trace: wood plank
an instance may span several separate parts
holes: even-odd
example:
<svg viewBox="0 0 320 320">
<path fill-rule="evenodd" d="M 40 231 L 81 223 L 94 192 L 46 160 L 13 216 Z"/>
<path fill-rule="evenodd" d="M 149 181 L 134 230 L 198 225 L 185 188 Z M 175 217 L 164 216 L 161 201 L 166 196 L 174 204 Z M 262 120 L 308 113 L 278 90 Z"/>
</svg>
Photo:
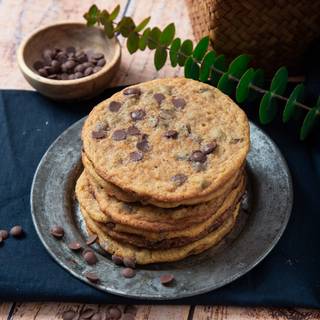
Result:
<svg viewBox="0 0 320 320">
<path fill-rule="evenodd" d="M 7 320 L 12 306 L 14 304 L 10 303 L 0 303 L 0 320 Z"/>
<path fill-rule="evenodd" d="M 37 28 L 60 21 L 77 21 L 84 22 L 83 15 L 88 9 L 92 3 L 96 3 L 101 8 L 113 9 L 119 2 L 123 11 L 128 0 L 111 0 L 107 1 L 103 0 L 87 1 L 79 1 L 61 0 L 57 1 L 41 0 L 5 0 L 0 2 L 0 57 L 2 70 L 0 74 L 0 88 L 17 89 L 32 89 L 30 85 L 26 82 L 18 68 L 16 61 L 16 51 L 23 38 L 32 32 Z"/>
<path fill-rule="evenodd" d="M 226 306 L 196 306 L 194 312 L 193 316 L 193 320 L 249 320 L 253 319 L 258 320 L 266 320 L 270 319 L 274 320 L 309 319 L 316 320 L 320 319 L 320 310 L 295 309 L 273 308 L 246 308 Z"/>
<path fill-rule="evenodd" d="M 153 306 L 149 305 L 151 306 L 139 306 L 137 312 L 136 316 L 136 320 L 187 320 L 189 314 L 190 306 Z"/>
</svg>

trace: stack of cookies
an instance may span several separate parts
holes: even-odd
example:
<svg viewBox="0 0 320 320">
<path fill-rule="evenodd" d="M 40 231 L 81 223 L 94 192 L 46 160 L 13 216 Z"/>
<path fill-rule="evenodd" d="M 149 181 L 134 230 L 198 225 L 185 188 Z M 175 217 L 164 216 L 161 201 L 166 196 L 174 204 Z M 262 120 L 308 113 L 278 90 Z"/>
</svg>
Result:
<svg viewBox="0 0 320 320">
<path fill-rule="evenodd" d="M 112 255 L 133 259 L 139 264 L 144 264 L 175 261 L 203 251 L 215 245 L 225 237 L 236 224 L 241 198 L 245 190 L 246 180 L 244 171 L 245 161 L 250 145 L 248 120 L 243 111 L 228 97 L 212 86 L 195 81 L 182 78 L 156 80 L 129 87 L 117 93 L 94 108 L 85 122 L 82 132 L 83 147 L 82 158 L 84 169 L 76 184 L 76 194 L 89 233 L 97 235 L 101 246 Z"/>
</svg>

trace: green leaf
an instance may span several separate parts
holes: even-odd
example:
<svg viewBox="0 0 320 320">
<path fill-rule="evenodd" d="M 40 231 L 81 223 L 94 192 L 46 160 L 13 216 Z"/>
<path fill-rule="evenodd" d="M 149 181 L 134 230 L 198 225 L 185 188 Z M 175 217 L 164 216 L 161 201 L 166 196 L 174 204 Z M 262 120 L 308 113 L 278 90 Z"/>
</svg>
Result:
<svg viewBox="0 0 320 320">
<path fill-rule="evenodd" d="M 207 36 L 201 39 L 196 46 L 193 52 L 193 57 L 199 62 L 201 62 L 204 56 L 207 51 L 209 44 L 209 37 Z"/>
<path fill-rule="evenodd" d="M 161 34 L 161 33 L 160 29 L 158 27 L 154 27 L 151 31 L 148 38 L 147 44 L 149 49 L 154 49 L 158 46 L 159 38 Z"/>
<path fill-rule="evenodd" d="M 211 75 L 211 68 L 213 65 L 216 58 L 216 53 L 213 51 L 209 51 L 205 56 L 201 64 L 199 81 L 206 82 L 209 78 Z"/>
<path fill-rule="evenodd" d="M 84 18 L 85 18 L 87 22 L 87 26 L 92 26 L 96 23 L 98 18 L 99 10 L 96 5 L 92 5 L 89 9 L 89 11 L 88 12 L 84 14 Z"/>
<path fill-rule="evenodd" d="M 109 16 L 109 20 L 112 21 L 117 17 L 120 11 L 120 5 L 117 5 L 114 9 L 110 14 Z"/>
<path fill-rule="evenodd" d="M 231 80 L 229 78 L 229 73 L 227 72 L 223 74 L 219 80 L 217 86 L 217 88 L 226 94 L 230 96 L 232 94 L 233 88 L 233 84 Z"/>
<path fill-rule="evenodd" d="M 249 95 L 250 89 L 250 85 L 252 82 L 254 78 L 255 72 L 253 68 L 249 68 L 242 76 L 240 79 L 236 88 L 236 101 L 239 103 L 241 103 L 245 101 Z"/>
<path fill-rule="evenodd" d="M 252 85 L 254 85 L 261 88 L 264 84 L 264 72 L 262 69 L 258 69 L 254 71 L 254 76 L 252 81 Z M 252 89 L 249 91 L 249 95 L 248 100 L 251 101 L 255 100 L 258 96 L 259 98 L 259 93 L 253 89 Z"/>
<path fill-rule="evenodd" d="M 132 54 L 138 50 L 139 46 L 139 36 L 137 32 L 131 32 L 127 40 L 127 48 L 130 54 Z"/>
<path fill-rule="evenodd" d="M 146 18 L 141 22 L 137 25 L 134 31 L 139 32 L 143 30 L 149 22 L 151 18 L 152 17 L 148 17 Z"/>
<path fill-rule="evenodd" d="M 178 55 L 178 62 L 179 66 L 183 66 L 184 65 L 187 58 L 192 54 L 193 48 L 193 44 L 191 40 L 188 39 L 184 41 L 181 46 Z"/>
<path fill-rule="evenodd" d="M 266 92 L 262 98 L 260 105 L 259 111 L 259 115 L 260 121 L 262 124 L 266 124 L 271 122 L 274 118 L 276 114 L 277 108 L 276 110 L 276 105 L 272 92 L 268 91 L 269 92 Z"/>
<path fill-rule="evenodd" d="M 288 79 L 288 72 L 286 68 L 284 67 L 282 67 L 278 69 L 273 78 L 271 83 L 270 90 L 273 93 L 280 95 L 282 95 L 284 92 L 285 91 Z"/>
<path fill-rule="evenodd" d="M 105 33 L 106 34 L 109 39 L 110 37 L 110 39 L 114 37 L 114 29 L 113 25 L 111 21 L 105 21 L 104 25 L 104 29 Z"/>
<path fill-rule="evenodd" d="M 166 49 L 162 47 L 158 47 L 155 52 L 154 58 L 154 62 L 156 69 L 156 70 L 160 70 L 164 65 L 166 61 L 167 57 L 167 51 Z"/>
<path fill-rule="evenodd" d="M 164 30 L 162 32 L 159 39 L 159 43 L 164 46 L 169 46 L 174 38 L 175 32 L 175 27 L 174 23 L 170 23 L 170 24 L 166 26 Z"/>
<path fill-rule="evenodd" d="M 289 97 L 284 109 L 283 116 L 282 118 L 285 123 L 289 121 L 295 113 L 295 112 L 297 108 L 296 102 L 302 98 L 304 91 L 304 85 L 301 83 L 296 86 Z"/>
<path fill-rule="evenodd" d="M 170 59 L 170 60 L 172 67 L 175 67 L 177 65 L 178 61 L 178 54 L 181 44 L 181 40 L 180 38 L 175 38 L 171 44 L 169 53 Z"/>
<path fill-rule="evenodd" d="M 317 117 L 317 113 L 319 113 L 319 98 L 318 101 L 317 105 L 310 110 L 308 112 L 303 122 L 300 132 L 300 140 L 305 140 L 309 133 L 310 133 L 316 122 Z"/>
<path fill-rule="evenodd" d="M 243 75 L 246 70 L 251 58 L 249 55 L 243 54 L 235 58 L 231 63 L 228 70 L 229 74 L 237 78 L 239 78 Z"/>
<path fill-rule="evenodd" d="M 150 34 L 151 30 L 152 29 L 148 28 L 146 29 L 145 29 L 141 37 L 140 36 L 139 45 L 139 49 L 143 51 L 143 49 L 144 51 L 147 45 L 148 39 L 148 38 Z"/>
<path fill-rule="evenodd" d="M 109 21 L 109 14 L 107 10 L 103 10 L 99 15 L 99 20 L 102 25 L 104 25 L 109 23 L 112 21 Z"/>
<path fill-rule="evenodd" d="M 190 57 L 186 60 L 184 68 L 184 74 L 186 78 L 190 78 L 196 80 L 200 79 L 199 78 L 199 74 L 200 70 L 199 66 L 194 60 L 191 55 Z"/>
<path fill-rule="evenodd" d="M 135 29 L 135 25 L 131 17 L 123 17 L 119 23 L 116 29 L 116 30 L 120 32 L 122 36 L 127 37 L 128 37 L 131 32 Z"/>
<path fill-rule="evenodd" d="M 225 57 L 224 55 L 219 55 L 215 60 L 213 66 L 216 69 L 220 70 L 221 72 L 225 72 L 227 71 L 227 67 Z M 222 74 L 215 71 L 213 71 L 211 77 L 211 83 L 215 86 L 216 86 Z"/>
</svg>

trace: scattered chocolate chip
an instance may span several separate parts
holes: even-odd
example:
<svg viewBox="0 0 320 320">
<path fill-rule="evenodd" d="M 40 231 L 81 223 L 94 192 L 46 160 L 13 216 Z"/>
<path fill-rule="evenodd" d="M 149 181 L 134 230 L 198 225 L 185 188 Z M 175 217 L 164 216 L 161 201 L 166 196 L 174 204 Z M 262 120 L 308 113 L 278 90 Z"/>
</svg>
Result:
<svg viewBox="0 0 320 320">
<path fill-rule="evenodd" d="M 91 135 L 93 139 L 102 139 L 106 137 L 107 135 L 107 134 L 106 130 L 102 129 L 100 129 L 96 131 L 92 131 Z"/>
<path fill-rule="evenodd" d="M 103 314 L 99 312 L 97 313 L 95 313 L 91 318 L 91 320 L 103 320 Z"/>
<path fill-rule="evenodd" d="M 0 239 L 5 240 L 9 237 L 9 234 L 7 230 L 0 230 Z"/>
<path fill-rule="evenodd" d="M 87 245 L 91 245 L 95 243 L 96 242 L 98 237 L 96 236 L 98 235 L 94 234 L 92 235 L 87 239 L 86 243 Z"/>
<path fill-rule="evenodd" d="M 133 314 L 127 313 L 126 315 L 125 313 L 121 319 L 122 320 L 135 320 L 135 316 Z"/>
<path fill-rule="evenodd" d="M 112 135 L 112 139 L 116 141 L 125 140 L 127 138 L 127 134 L 125 129 L 117 129 L 119 130 L 115 130 Z"/>
<path fill-rule="evenodd" d="M 74 251 L 77 251 L 81 249 L 82 248 L 80 243 L 78 242 L 72 242 L 68 244 L 68 248 Z"/>
<path fill-rule="evenodd" d="M 110 307 L 108 310 L 108 314 L 109 318 L 107 319 L 110 319 L 117 320 L 121 318 L 122 314 L 120 309 L 116 307 Z"/>
<path fill-rule="evenodd" d="M 35 70 L 36 68 L 37 72 L 38 70 L 44 67 L 44 63 L 41 61 L 37 61 L 35 62 L 34 62 L 33 66 Z"/>
<path fill-rule="evenodd" d="M 139 129 L 135 126 L 130 126 L 127 130 L 128 135 L 137 136 L 141 134 Z"/>
<path fill-rule="evenodd" d="M 139 110 L 136 110 L 130 113 L 130 116 L 133 121 L 136 121 L 144 119 L 144 118 L 146 114 L 147 113 L 143 110 L 141 109 L 137 109 Z"/>
<path fill-rule="evenodd" d="M 178 132 L 175 130 L 168 130 L 164 135 L 166 138 L 177 139 L 178 135 Z"/>
<path fill-rule="evenodd" d="M 80 315 L 81 319 L 91 319 L 91 318 L 95 313 L 96 311 L 94 309 L 88 308 L 89 309 L 84 309 L 86 310 L 82 311 Z"/>
<path fill-rule="evenodd" d="M 97 66 L 102 67 L 106 64 L 106 60 L 103 58 L 97 61 Z"/>
<path fill-rule="evenodd" d="M 141 141 L 137 142 L 136 146 L 138 150 L 142 151 L 143 152 L 147 152 L 151 149 L 149 144 L 147 140 L 148 139 L 142 139 Z"/>
<path fill-rule="evenodd" d="M 67 311 L 62 314 L 62 319 L 65 320 L 76 320 L 78 317 L 77 313 L 71 310 Z"/>
<path fill-rule="evenodd" d="M 126 278 L 133 278 L 136 274 L 135 270 L 131 268 L 127 268 L 129 267 L 125 268 L 121 271 L 122 276 Z"/>
<path fill-rule="evenodd" d="M 193 162 L 197 162 L 204 163 L 207 159 L 206 154 L 199 150 L 195 150 L 197 151 L 193 151 L 189 158 L 189 160 Z"/>
<path fill-rule="evenodd" d="M 141 90 L 139 88 L 135 87 L 133 88 L 128 88 L 123 90 L 123 94 L 126 95 L 133 95 L 137 96 L 141 95 Z"/>
<path fill-rule="evenodd" d="M 121 107 L 121 103 L 120 103 L 116 101 L 111 101 L 113 102 L 110 102 L 109 106 L 109 110 L 112 112 L 117 112 L 119 111 Z"/>
<path fill-rule="evenodd" d="M 161 284 L 166 285 L 167 285 L 173 282 L 174 278 L 175 277 L 171 274 L 165 274 L 161 276 L 160 279 Z"/>
<path fill-rule="evenodd" d="M 53 226 L 50 230 L 51 235 L 55 237 L 56 238 L 61 239 L 64 235 L 64 229 L 60 226 Z"/>
<path fill-rule="evenodd" d="M 186 103 L 186 101 L 182 98 L 172 98 L 172 102 L 175 107 L 179 109 L 183 109 L 185 107 Z"/>
<path fill-rule="evenodd" d="M 134 151 L 136 152 L 131 152 L 130 154 L 130 158 L 131 160 L 137 162 L 135 161 L 139 161 L 143 159 L 143 154 L 142 152 Z"/>
<path fill-rule="evenodd" d="M 218 144 L 214 141 L 210 143 L 209 143 L 202 147 L 202 152 L 206 154 L 210 154 L 216 149 L 217 145 Z"/>
<path fill-rule="evenodd" d="M 129 257 L 125 257 L 123 260 L 124 267 L 125 266 L 130 268 L 134 268 L 136 267 L 136 263 L 134 258 Z"/>
<path fill-rule="evenodd" d="M 104 58 L 104 54 L 102 53 L 96 53 L 92 55 L 92 59 L 99 60 L 103 58 Z"/>
<path fill-rule="evenodd" d="M 99 282 L 99 277 L 95 274 L 91 272 L 85 272 L 84 275 L 89 281 L 95 283 Z"/>
<path fill-rule="evenodd" d="M 83 255 L 84 260 L 86 261 L 88 265 L 93 265 L 97 263 L 97 258 L 95 254 L 92 250 L 86 250 Z"/>
<path fill-rule="evenodd" d="M 120 256 L 114 254 L 113 256 L 112 254 L 112 261 L 117 265 L 122 265 L 123 263 L 123 258 Z"/>
<path fill-rule="evenodd" d="M 17 226 L 12 227 L 10 231 L 10 235 L 17 238 L 22 236 L 23 234 L 23 230 L 21 226 L 19 225 L 15 225 Z"/>
<path fill-rule="evenodd" d="M 172 181 L 176 184 L 174 185 L 180 186 L 182 185 L 187 181 L 188 177 L 186 175 L 182 174 L 177 174 L 171 177 L 171 181 Z"/>
<path fill-rule="evenodd" d="M 164 95 L 160 93 L 157 93 L 153 95 L 154 99 L 157 101 L 158 105 L 161 105 L 162 101 L 166 98 L 165 97 Z"/>
</svg>

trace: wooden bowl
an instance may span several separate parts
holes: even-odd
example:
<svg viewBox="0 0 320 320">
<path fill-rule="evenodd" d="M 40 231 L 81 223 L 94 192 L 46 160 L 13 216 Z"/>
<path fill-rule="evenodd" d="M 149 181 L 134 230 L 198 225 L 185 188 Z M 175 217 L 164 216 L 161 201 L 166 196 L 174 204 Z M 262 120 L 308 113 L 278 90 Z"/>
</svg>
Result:
<svg viewBox="0 0 320 320">
<path fill-rule="evenodd" d="M 121 49 L 117 38 L 108 39 L 100 28 L 88 27 L 85 24 L 76 22 L 63 22 L 41 28 L 37 30 L 23 41 L 18 50 L 17 57 L 19 67 L 24 76 L 31 86 L 44 95 L 55 100 L 74 100 L 87 99 L 97 95 L 107 88 L 111 81 L 120 64 L 121 54 Z M 105 54 L 106 63 L 100 71 L 89 76 L 73 80 L 55 80 L 46 78 L 39 75 L 33 66 L 34 62 L 38 60 L 42 60 L 42 53 L 44 49 L 53 47 L 64 48 L 72 46 L 78 50 L 100 52 Z"/>
</svg>

